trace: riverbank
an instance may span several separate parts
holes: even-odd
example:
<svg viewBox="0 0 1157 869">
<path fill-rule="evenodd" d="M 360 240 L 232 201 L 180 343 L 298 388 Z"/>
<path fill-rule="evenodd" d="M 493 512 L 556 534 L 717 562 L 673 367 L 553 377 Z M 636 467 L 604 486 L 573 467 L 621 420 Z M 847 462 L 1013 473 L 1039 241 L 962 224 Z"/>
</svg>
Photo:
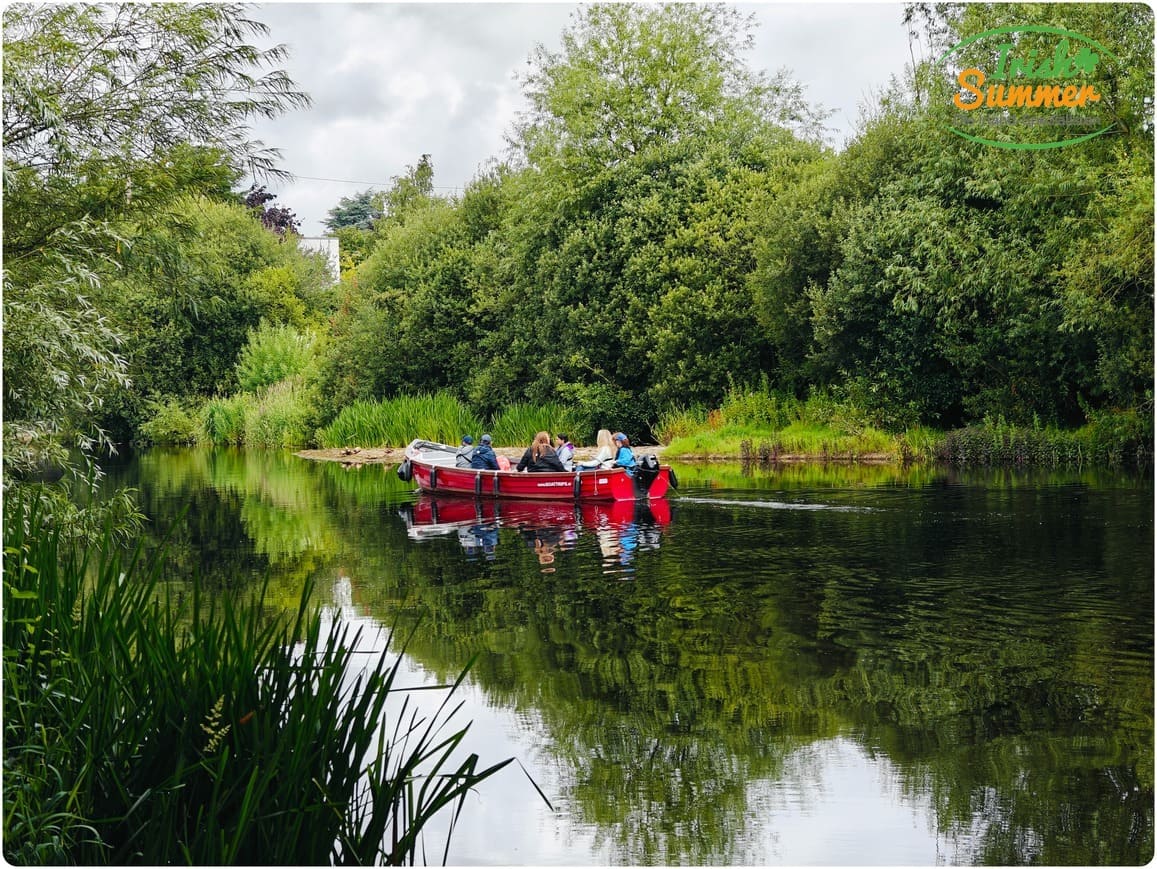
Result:
<svg viewBox="0 0 1157 869">
<path fill-rule="evenodd" d="M 765 455 L 758 450 L 746 455 L 741 449 L 731 452 L 712 451 L 690 455 L 686 454 L 670 455 L 665 445 L 647 445 L 634 448 L 637 454 L 650 453 L 686 461 L 720 462 L 757 461 L 790 464 L 856 463 L 877 465 L 902 464 L 894 455 L 882 452 L 870 453 L 825 454 L 795 453 L 769 453 Z M 370 464 L 398 464 L 404 459 L 404 448 L 382 447 L 365 448 L 355 447 L 306 449 L 295 452 L 295 456 L 312 461 L 335 462 L 354 467 Z M 523 456 L 524 447 L 495 447 L 495 452 L 515 461 Z M 577 460 L 584 461 L 594 458 L 597 449 L 581 447 L 574 452 Z"/>
<path fill-rule="evenodd" d="M 743 426 L 730 426 L 686 431 L 672 438 L 668 444 L 635 446 L 636 453 L 654 453 L 670 460 L 750 462 L 765 464 L 852 464 L 905 466 L 918 463 L 943 464 L 959 467 L 1004 467 L 1142 469 L 1153 466 L 1152 426 L 1135 414 L 1104 415 L 1077 429 L 1012 425 L 1002 422 L 991 422 L 944 432 L 916 426 L 896 435 L 865 427 L 851 430 L 797 422 L 777 430 Z M 405 449 L 384 447 L 336 447 L 298 451 L 295 455 L 311 460 L 340 462 L 347 466 L 400 463 Z M 525 446 L 497 447 L 495 451 L 515 461 L 522 456 Z M 579 447 L 575 455 L 580 461 L 594 457 L 594 447 Z"/>
<path fill-rule="evenodd" d="M 306 459 L 316 461 L 336 461 L 348 466 L 355 466 L 367 464 L 398 464 L 403 460 L 405 448 L 381 447 L 364 448 L 360 447 L 344 447 L 340 448 L 308 449 L 297 451 L 293 455 Z M 496 454 L 505 456 L 513 461 L 520 459 L 525 451 L 526 447 L 504 447 L 494 446 Z M 597 452 L 597 447 L 578 447 L 575 452 L 575 458 L 580 461 L 593 459 Z M 636 453 L 653 453 L 659 455 L 663 453 L 665 448 L 661 445 L 635 447 Z"/>
</svg>

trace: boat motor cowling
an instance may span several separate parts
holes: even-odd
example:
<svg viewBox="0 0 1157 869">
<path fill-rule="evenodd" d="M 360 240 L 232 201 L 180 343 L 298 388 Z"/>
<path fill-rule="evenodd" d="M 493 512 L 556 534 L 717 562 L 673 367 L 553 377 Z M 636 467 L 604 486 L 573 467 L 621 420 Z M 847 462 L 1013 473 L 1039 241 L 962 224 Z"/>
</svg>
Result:
<svg viewBox="0 0 1157 869">
<path fill-rule="evenodd" d="M 655 454 L 643 454 L 638 460 L 634 472 L 634 480 L 636 491 L 639 495 L 644 496 L 648 493 L 651 485 L 659 473 L 659 462 Z"/>
</svg>

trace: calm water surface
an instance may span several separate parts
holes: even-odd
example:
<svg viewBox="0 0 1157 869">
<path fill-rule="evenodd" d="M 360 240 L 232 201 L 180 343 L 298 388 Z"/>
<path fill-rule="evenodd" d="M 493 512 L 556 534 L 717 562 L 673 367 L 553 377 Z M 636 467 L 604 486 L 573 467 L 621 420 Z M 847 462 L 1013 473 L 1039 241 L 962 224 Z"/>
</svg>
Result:
<svg viewBox="0 0 1157 869">
<path fill-rule="evenodd" d="M 109 483 L 135 486 L 157 537 L 187 509 L 171 540 L 174 583 L 198 573 L 213 589 L 245 591 L 269 576 L 269 606 L 294 609 L 302 584 L 313 578 L 333 617 L 363 625 L 367 650 L 387 646 L 386 626 L 419 624 L 402 663 L 408 686 L 444 684 L 476 655 L 456 722 L 473 721 L 467 741 L 485 763 L 518 758 L 472 797 L 450 839 L 450 864 L 1116 864 L 1143 864 L 1153 857 L 1153 752 L 1154 496 L 1151 481 L 1108 475 L 1029 475 L 859 468 L 752 470 L 731 466 L 679 466 L 680 493 L 649 508 L 482 503 L 419 497 L 381 465 L 354 470 L 263 452 L 152 450 L 109 467 Z M 444 827 L 428 835 L 429 861 L 441 862 Z M 434 704 L 436 691 L 410 696 Z"/>
</svg>

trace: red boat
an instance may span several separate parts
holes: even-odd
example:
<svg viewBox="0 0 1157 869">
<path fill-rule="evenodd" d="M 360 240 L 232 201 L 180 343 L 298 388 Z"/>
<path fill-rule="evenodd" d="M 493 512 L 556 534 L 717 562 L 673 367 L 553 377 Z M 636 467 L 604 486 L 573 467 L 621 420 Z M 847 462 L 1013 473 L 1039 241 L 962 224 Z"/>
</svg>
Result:
<svg viewBox="0 0 1157 869">
<path fill-rule="evenodd" d="M 660 465 L 653 455 L 642 456 L 632 475 L 622 468 L 583 470 L 555 473 L 479 470 L 455 467 L 457 447 L 418 439 L 410 443 L 397 473 L 405 481 L 412 479 L 424 492 L 501 498 L 589 501 L 627 501 L 662 498 L 675 483 L 670 467 Z"/>
</svg>

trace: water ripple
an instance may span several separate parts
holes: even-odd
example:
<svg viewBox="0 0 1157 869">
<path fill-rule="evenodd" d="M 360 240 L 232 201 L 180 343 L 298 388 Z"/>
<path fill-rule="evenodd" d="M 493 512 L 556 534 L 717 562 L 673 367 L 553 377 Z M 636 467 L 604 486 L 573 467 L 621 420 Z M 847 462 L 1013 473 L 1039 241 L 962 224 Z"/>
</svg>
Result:
<svg viewBox="0 0 1157 869">
<path fill-rule="evenodd" d="M 863 513 L 876 512 L 877 508 L 857 506 L 793 502 L 750 500 L 735 500 L 712 498 L 681 497 L 679 503 L 707 504 L 721 506 L 731 506 L 783 510 L 844 512 Z"/>
</svg>

